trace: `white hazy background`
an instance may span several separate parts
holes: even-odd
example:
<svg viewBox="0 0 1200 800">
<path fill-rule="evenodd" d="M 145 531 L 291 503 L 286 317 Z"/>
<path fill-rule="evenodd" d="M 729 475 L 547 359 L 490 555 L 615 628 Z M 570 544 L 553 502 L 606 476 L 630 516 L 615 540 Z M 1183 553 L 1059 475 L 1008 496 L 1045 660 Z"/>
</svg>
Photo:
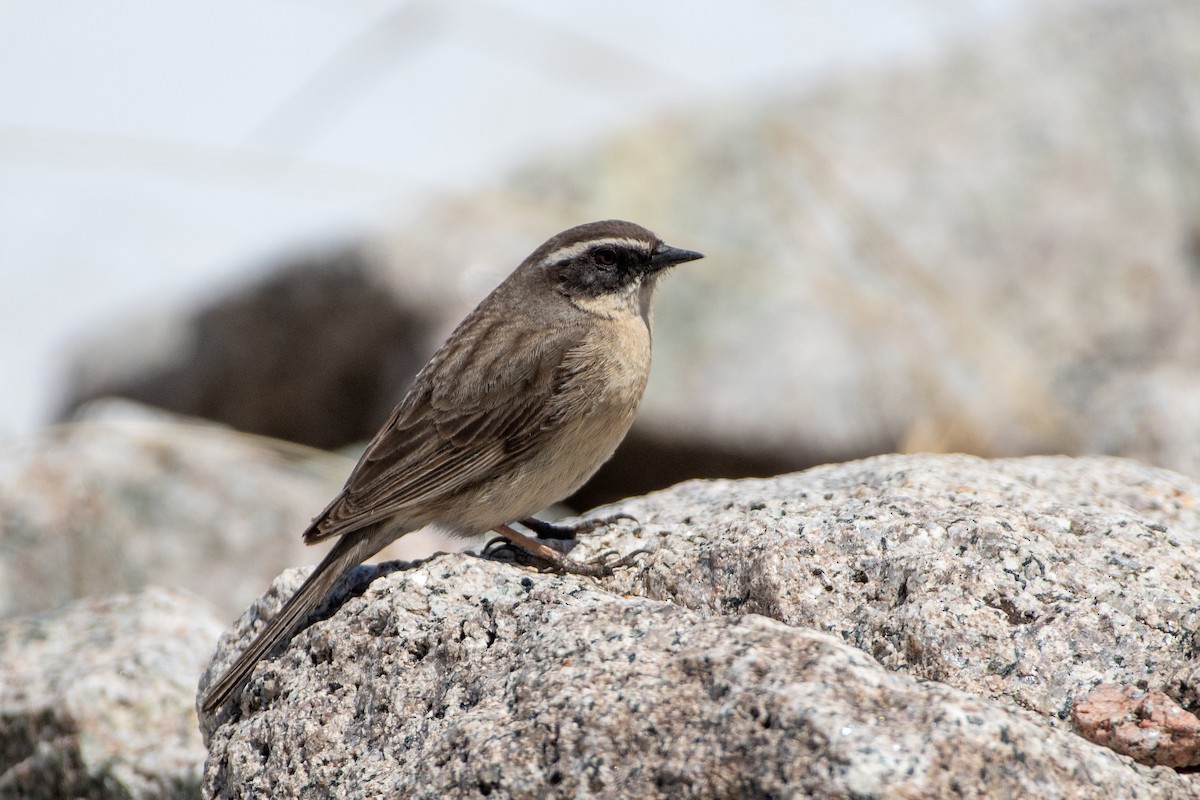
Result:
<svg viewBox="0 0 1200 800">
<path fill-rule="evenodd" d="M 52 416 L 70 344 L 115 320 L 155 308 L 181 307 L 287 252 L 405 222 L 429 197 L 495 184 L 510 170 L 549 151 L 580 147 L 660 113 L 750 95 L 799 90 L 832 73 L 918 59 L 996 27 L 1016 25 L 1039 4 L 1026 0 L 901 0 L 692 2 L 487 0 L 208 2 L 88 2 L 0 0 L 0 377 L 0 437 L 30 433 Z"/>
</svg>

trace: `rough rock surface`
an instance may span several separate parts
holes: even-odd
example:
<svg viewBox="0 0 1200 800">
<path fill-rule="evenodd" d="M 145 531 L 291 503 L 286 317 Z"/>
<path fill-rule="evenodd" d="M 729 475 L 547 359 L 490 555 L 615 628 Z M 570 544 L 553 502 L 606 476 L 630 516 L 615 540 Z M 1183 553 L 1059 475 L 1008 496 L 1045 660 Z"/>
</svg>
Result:
<svg viewBox="0 0 1200 800">
<path fill-rule="evenodd" d="M 1163 691 L 1146 692 L 1131 687 L 1112 684 L 1101 684 L 1072 707 L 1072 718 L 1081 734 L 1092 741 L 1129 756 L 1143 763 L 1177 767 L 1193 767 L 1200 763 L 1200 721 L 1195 714 L 1186 711 Z"/>
<path fill-rule="evenodd" d="M 82 601 L 49 614 L 0 621 L 0 797 L 48 800 L 77 797 L 123 799 L 196 798 L 204 752 L 194 711 L 194 683 L 222 629 L 211 606 L 190 595 L 155 587 L 140 594 Z"/>
<path fill-rule="evenodd" d="M 310 520 L 340 488 L 353 463 L 348 459 L 124 404 L 93 407 L 79 422 L 48 430 L 28 439 L 6 443 L 0 451 L 0 617 L 60 607 L 79 597 L 138 591 L 149 585 L 170 585 L 188 590 L 213 602 L 227 620 L 235 618 L 284 567 L 316 562 L 321 553 L 303 545 L 299 536 Z M 410 553 L 425 554 L 437 543 L 424 536 L 410 542 Z"/>
<path fill-rule="evenodd" d="M 690 483 L 615 507 L 640 519 L 585 537 L 573 555 L 650 548 L 637 566 L 600 580 L 542 574 L 469 555 L 442 556 L 384 573 L 330 617 L 303 630 L 277 659 L 261 664 L 245 692 L 217 715 L 200 720 L 210 744 L 204 787 L 210 797 L 270 796 L 709 797 L 713 796 L 1094 797 L 1200 797 L 1195 777 L 1135 763 L 1074 733 L 1068 720 L 1073 704 L 1104 681 L 1167 690 L 1185 706 L 1196 693 L 1187 669 L 1200 655 L 1196 634 L 1200 613 L 1200 486 L 1182 476 L 1121 459 L 1034 458 L 988 461 L 966 456 L 890 456 L 765 480 Z M 292 570 L 223 639 L 202 689 L 304 576 Z"/>
</svg>

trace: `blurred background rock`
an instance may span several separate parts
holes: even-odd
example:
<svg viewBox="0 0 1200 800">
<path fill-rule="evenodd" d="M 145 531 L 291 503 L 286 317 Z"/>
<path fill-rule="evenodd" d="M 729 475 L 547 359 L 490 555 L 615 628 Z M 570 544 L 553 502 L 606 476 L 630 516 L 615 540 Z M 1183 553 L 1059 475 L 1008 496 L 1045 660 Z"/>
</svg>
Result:
<svg viewBox="0 0 1200 800">
<path fill-rule="evenodd" d="M 457 321 L 537 244 L 561 228 L 594 218 L 626 217 L 710 258 L 676 271 L 658 296 L 655 371 L 638 424 L 612 462 L 570 503 L 578 509 L 699 476 L 765 475 L 887 451 L 962 451 L 990 456 L 1048 452 L 1125 454 L 1200 477 L 1200 6 L 1190 0 L 838 4 L 838 11 L 762 2 L 738 5 L 576 7 L 484 2 L 268 6 L 256 12 L 123 3 L 124 18 L 94 9 L 65 19 L 49 11 L 6 9 L 21 26 L 0 26 L 0 216 L 11 229 L 0 241 L 10 311 L 3 323 L 10 388 L 0 424 L 19 434 L 97 398 L 120 397 L 248 432 L 328 449 L 352 448 L 373 434 L 418 368 Z M 119 26 L 130 45 L 112 52 L 104 26 Z M 29 540 L 30 531 L 5 522 L 5 540 Z"/>
</svg>

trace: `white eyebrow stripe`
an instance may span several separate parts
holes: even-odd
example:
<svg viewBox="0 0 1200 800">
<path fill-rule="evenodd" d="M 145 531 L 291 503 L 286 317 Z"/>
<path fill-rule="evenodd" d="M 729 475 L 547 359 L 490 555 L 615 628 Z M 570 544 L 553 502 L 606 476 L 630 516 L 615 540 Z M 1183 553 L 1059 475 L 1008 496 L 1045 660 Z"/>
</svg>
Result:
<svg viewBox="0 0 1200 800">
<path fill-rule="evenodd" d="M 551 264 L 571 259 L 592 248 L 606 245 L 621 248 L 625 247 L 649 251 L 649 243 L 639 239 L 611 237 L 584 241 L 561 247 L 553 251 L 545 258 L 544 263 Z"/>
</svg>

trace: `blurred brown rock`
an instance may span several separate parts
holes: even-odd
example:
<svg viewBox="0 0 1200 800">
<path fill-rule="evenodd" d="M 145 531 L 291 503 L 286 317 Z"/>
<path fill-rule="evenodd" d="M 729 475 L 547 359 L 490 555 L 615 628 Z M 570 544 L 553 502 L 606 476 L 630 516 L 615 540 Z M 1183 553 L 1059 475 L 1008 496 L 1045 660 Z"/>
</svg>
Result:
<svg viewBox="0 0 1200 800">
<path fill-rule="evenodd" d="M 548 159 L 513 176 L 504 187 L 433 205 L 414 222 L 353 252 L 379 269 L 396 307 L 423 310 L 411 347 L 425 357 L 466 311 L 547 235 L 583 220 L 617 216 L 642 222 L 670 241 L 706 252 L 709 259 L 677 269 L 659 295 L 655 370 L 641 417 L 629 441 L 578 504 L 645 490 L 687 476 L 765 474 L 882 451 L 965 451 L 988 455 L 1052 452 L 1126 454 L 1200 476 L 1200 265 L 1200 5 L 1190 0 L 1122 0 L 1043 10 L 1038 22 L 1020 30 L 1001 30 L 934 59 L 836 78 L 805 92 L 784 90 L 674 117 L 613 139 L 577 156 Z M 203 410 L 239 427 L 289 436 L 278 412 L 304 420 L 292 429 L 366 437 L 400 394 L 396 376 L 420 363 L 379 351 L 361 353 L 379 372 L 356 383 L 380 394 L 358 408 L 373 419 L 349 425 L 335 370 L 301 366 L 287 351 L 289 339 L 231 336 L 212 328 L 201 336 L 238 345 L 210 350 L 223 359 L 246 347 L 271 348 L 248 363 L 288 363 L 309 391 L 286 392 L 287 403 L 244 402 L 254 413 L 212 404 Z M 277 398 L 275 367 L 238 372 L 237 387 L 209 386 L 201 394 Z M 319 344 L 351 311 L 320 314 L 318 301 L 309 314 L 280 313 L 305 323 L 288 331 Z M 136 381 L 87 381 L 72 397 L 140 390 Z M 186 381 L 212 379 L 189 368 L 171 373 Z"/>
<path fill-rule="evenodd" d="M 67 410 L 92 399 L 116 395 L 182 414 L 219 421 L 240 430 L 329 449 L 372 437 L 427 356 L 423 315 L 382 283 L 377 265 L 356 246 L 308 255 L 205 304 L 181 318 L 149 321 L 118 329 L 87 347 L 74 361 Z"/>
<path fill-rule="evenodd" d="M 656 365 L 640 424 L 656 435 L 820 461 L 888 450 L 965 451 L 993 455 L 1039 452 L 1126 453 L 1200 475 L 1200 410 L 1193 390 L 1200 376 L 1200 267 L 1194 246 L 1200 223 L 1200 5 L 1182 0 L 1096 4 L 1044 17 L 1041 25 L 970 44 L 934 63 L 836 79 L 816 91 L 684 116 L 610 142 L 585 156 L 532 167 L 516 177 L 506 191 L 463 199 L 380 244 L 409 283 L 435 285 L 448 272 L 501 274 L 507 262 L 488 253 L 573 220 L 608 215 L 631 217 L 710 256 L 673 274 L 657 305 Z M 471 232 L 447 247 L 447 229 Z"/>
</svg>

